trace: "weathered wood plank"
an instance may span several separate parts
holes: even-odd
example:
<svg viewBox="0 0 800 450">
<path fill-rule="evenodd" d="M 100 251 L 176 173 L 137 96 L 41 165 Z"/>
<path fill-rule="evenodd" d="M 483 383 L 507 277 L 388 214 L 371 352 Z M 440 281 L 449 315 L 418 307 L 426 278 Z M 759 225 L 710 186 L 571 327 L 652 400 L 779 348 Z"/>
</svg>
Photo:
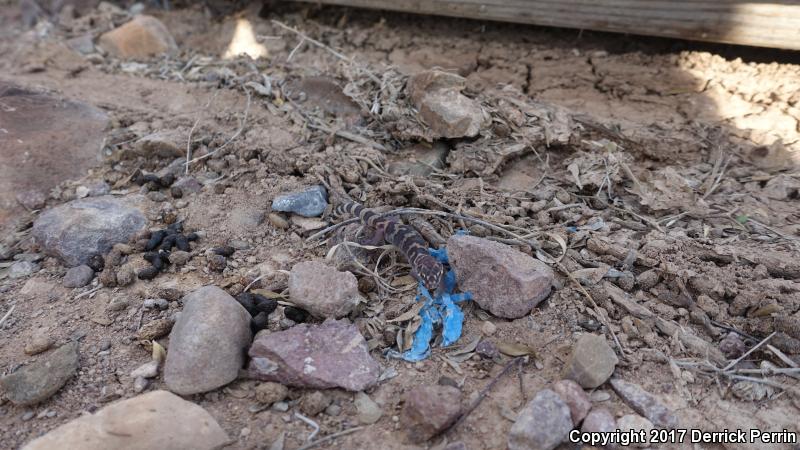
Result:
<svg viewBox="0 0 800 450">
<path fill-rule="evenodd" d="M 744 1 L 740 0 L 677 0 L 673 1 L 653 0 L 290 0 L 425 14 L 450 16 L 550 26 L 679 38 L 685 39 L 800 50 L 800 0 L 779 0 L 770 2 L 761 0 Z"/>
</svg>

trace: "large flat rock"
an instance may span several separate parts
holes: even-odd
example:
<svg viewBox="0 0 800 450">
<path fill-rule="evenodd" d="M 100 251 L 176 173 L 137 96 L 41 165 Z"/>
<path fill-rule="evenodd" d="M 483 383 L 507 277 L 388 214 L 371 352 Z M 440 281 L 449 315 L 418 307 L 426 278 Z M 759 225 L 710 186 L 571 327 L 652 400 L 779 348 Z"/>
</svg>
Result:
<svg viewBox="0 0 800 450">
<path fill-rule="evenodd" d="M 57 257 L 70 267 L 86 264 L 94 254 L 106 255 L 113 245 L 119 243 L 127 243 L 133 236 L 144 228 L 147 222 L 143 212 L 130 203 L 111 196 L 103 196 L 74 200 L 46 211 L 37 218 L 33 226 L 33 235 L 36 242 L 47 254 Z"/>
<path fill-rule="evenodd" d="M 13 218 L 25 210 L 19 199 L 36 208 L 45 199 L 50 190 L 62 181 L 82 177 L 87 170 L 99 162 L 105 129 L 109 120 L 104 112 L 85 103 L 64 99 L 57 95 L 30 90 L 0 80 L 0 128 L 4 130 L 0 134 L 0 232 L 14 225 Z M 31 203 L 28 199 L 38 199 Z"/>
<path fill-rule="evenodd" d="M 228 440 L 228 436 L 213 417 L 201 407 L 166 391 L 159 390 L 114 403 L 91 415 L 85 415 L 71 421 L 28 443 L 22 450 L 80 449 L 85 450 L 114 450 L 177 449 L 208 450 L 221 448 Z"/>
</svg>

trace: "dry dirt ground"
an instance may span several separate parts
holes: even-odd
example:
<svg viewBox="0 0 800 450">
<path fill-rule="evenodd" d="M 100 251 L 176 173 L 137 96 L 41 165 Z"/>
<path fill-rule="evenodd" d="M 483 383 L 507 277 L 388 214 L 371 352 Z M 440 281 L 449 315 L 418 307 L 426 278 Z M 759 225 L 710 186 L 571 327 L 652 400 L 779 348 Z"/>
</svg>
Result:
<svg viewBox="0 0 800 450">
<path fill-rule="evenodd" d="M 64 46 L 65 40 L 90 32 L 96 35 L 115 25 L 107 18 L 31 30 L 23 27 L 15 5 L 0 4 L 0 73 L 5 80 L 93 104 L 110 114 L 104 162 L 82 179 L 62 183 L 48 200 L 49 207 L 74 198 L 76 187 L 105 179 L 121 196 L 139 189 L 123 182 L 137 167 L 156 172 L 173 160 L 130 157 L 131 140 L 155 131 L 193 128 L 196 157 L 231 141 L 224 151 L 189 167 L 199 179 L 219 179 L 197 194 L 150 205 L 152 226 L 172 210 L 192 229 L 206 232 L 204 247 L 239 240 L 248 244 L 223 275 L 207 271 L 199 261 L 195 270 L 177 270 L 122 288 L 102 288 L 88 297 L 60 285 L 65 268 L 50 258 L 32 279 L 1 280 L 0 314 L 15 305 L 14 313 L 0 327 L 0 369 L 5 373 L 33 359 L 22 351 L 36 333 L 48 333 L 59 343 L 83 334 L 79 373 L 51 399 L 31 409 L 0 403 L 0 443 L 11 449 L 114 398 L 135 396 L 128 373 L 150 358 L 134 337 L 140 325 L 175 312 L 144 312 L 138 305 L 170 286 L 184 292 L 212 282 L 233 292 L 262 274 L 261 287 L 279 289 L 293 263 L 325 256 L 326 248 L 297 226 L 282 230 L 268 220 L 253 225 L 252 212 L 268 213 L 273 196 L 316 182 L 318 174 L 336 174 L 369 206 L 410 206 L 472 214 L 534 238 L 549 261 L 561 257 L 557 291 L 526 318 L 506 322 L 468 306 L 464 339 L 481 334 L 484 318 L 497 326 L 492 341 L 528 345 L 536 354 L 519 374 L 503 377 L 466 421 L 447 434 L 448 441 L 462 440 L 472 450 L 505 448 L 511 417 L 532 394 L 556 380 L 578 332 L 596 331 L 619 341 L 617 375 L 663 398 L 687 426 L 711 431 L 730 427 L 798 430 L 797 380 L 789 376 L 750 374 L 769 383 L 734 380 L 698 366 L 704 346 L 716 347 L 731 328 L 743 334 L 748 348 L 775 331 L 770 343 L 792 360 L 783 362 L 774 352 L 753 352 L 744 368 L 800 364 L 800 71 L 796 54 L 592 33 L 320 7 L 253 6 L 236 16 L 210 17 L 202 6 L 147 11 L 167 24 L 181 51 L 176 55 L 137 62 L 82 57 Z M 450 151 L 445 166 L 414 183 L 383 171 L 390 163 L 410 159 L 415 141 L 426 136 L 402 111 L 377 121 L 368 114 L 375 91 L 371 73 L 391 87 L 408 74 L 432 66 L 456 71 L 467 79 L 467 94 L 481 100 L 494 119 L 480 139 L 445 142 Z M 462 383 L 466 399 L 473 398 L 503 366 L 475 359 L 451 366 L 438 348 L 430 359 L 416 365 L 383 358 L 377 348 L 373 355 L 399 374 L 370 392 L 385 414 L 377 423 L 321 448 L 408 448 L 395 420 L 404 390 L 446 376 Z M 310 430 L 306 424 L 276 410 L 252 411 L 254 382 L 244 380 L 191 399 L 209 411 L 235 440 L 230 448 L 266 448 L 284 432 L 287 448 L 300 447 Z M 356 108 L 356 134 L 389 148 L 383 152 L 324 131 L 338 127 L 330 116 L 313 109 L 314 94 L 298 104 L 255 91 L 255 83 L 280 91 L 283 82 L 310 76 L 331 77 L 355 99 L 354 105 L 334 98 L 331 103 Z M 269 55 L 259 60 L 221 59 L 238 20 L 248 19 Z M 351 393 L 332 392 L 343 413 L 318 416 L 323 435 L 358 425 Z M 384 321 L 403 311 L 413 294 L 374 293 L 371 300 L 385 307 L 376 317 Z M 616 298 L 619 284 L 653 315 L 644 319 L 628 312 Z M 273 19 L 294 27 L 351 58 L 346 61 L 278 26 Z M 610 267 L 627 270 L 636 280 L 592 278 Z M 618 415 L 631 410 L 613 394 L 605 404 Z M 107 304 L 122 298 L 132 305 L 121 312 L 108 311 Z M 537 135 L 524 123 L 544 111 Z M 31 250 L 23 225 L 14 245 Z M 444 235 L 461 225 L 433 221 Z M 701 343 L 681 338 L 681 328 L 701 338 Z M 573 281 L 584 281 L 586 293 Z"/>
</svg>

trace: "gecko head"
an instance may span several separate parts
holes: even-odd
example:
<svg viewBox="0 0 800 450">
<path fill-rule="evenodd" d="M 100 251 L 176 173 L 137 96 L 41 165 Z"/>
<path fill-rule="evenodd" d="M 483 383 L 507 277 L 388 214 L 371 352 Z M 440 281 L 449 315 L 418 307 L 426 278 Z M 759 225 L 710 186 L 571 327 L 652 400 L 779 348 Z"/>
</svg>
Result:
<svg viewBox="0 0 800 450">
<path fill-rule="evenodd" d="M 418 275 L 424 286 L 435 296 L 440 294 L 443 292 L 444 284 L 444 267 L 440 262 L 430 255 L 421 255 L 418 260 Z"/>
</svg>

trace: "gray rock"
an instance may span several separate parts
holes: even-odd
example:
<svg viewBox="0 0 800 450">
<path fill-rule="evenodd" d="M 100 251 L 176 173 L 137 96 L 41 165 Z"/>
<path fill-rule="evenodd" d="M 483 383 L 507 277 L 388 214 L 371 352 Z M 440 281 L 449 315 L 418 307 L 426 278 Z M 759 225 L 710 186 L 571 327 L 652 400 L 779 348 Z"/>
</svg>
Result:
<svg viewBox="0 0 800 450">
<path fill-rule="evenodd" d="M 355 276 L 349 272 L 341 272 L 320 261 L 307 261 L 294 265 L 289 276 L 289 293 L 292 303 L 308 311 L 313 315 L 322 318 L 341 318 L 351 313 L 361 300 Z"/>
<path fill-rule="evenodd" d="M 272 201 L 272 209 L 276 211 L 287 212 L 292 212 L 307 217 L 314 217 L 321 216 L 328 205 L 326 189 L 320 185 L 316 185 L 307 189 L 278 196 Z"/>
<path fill-rule="evenodd" d="M 583 421 L 581 428 L 581 432 L 598 433 L 610 433 L 618 428 L 614 417 L 608 409 L 604 408 L 593 408 L 586 416 Z"/>
<path fill-rule="evenodd" d="M 361 391 L 376 384 L 380 373 L 380 366 L 369 354 L 367 343 L 354 325 L 345 320 L 335 320 L 329 319 L 319 325 L 300 324 L 284 331 L 269 333 L 259 333 L 248 353 L 252 359 L 249 366 L 249 373 L 252 377 L 266 381 L 273 381 L 296 387 L 324 389 L 337 387 L 356 392 Z"/>
<path fill-rule="evenodd" d="M 575 381 L 584 388 L 596 388 L 605 382 L 612 374 L 618 361 L 617 356 L 608 344 L 603 336 L 588 334 L 583 334 L 574 345 L 570 356 L 563 370 L 562 377 Z"/>
<path fill-rule="evenodd" d="M 420 444 L 432 438 L 454 423 L 458 418 L 461 412 L 461 392 L 456 387 L 445 385 L 422 385 L 412 388 L 404 397 L 404 404 L 400 419 L 401 428 L 406 429 L 406 438 L 410 443 Z"/>
<path fill-rule="evenodd" d="M 144 229 L 147 220 L 141 211 L 111 196 L 102 196 L 75 200 L 44 212 L 35 221 L 33 227 L 33 235 L 36 241 L 49 255 L 58 257 L 69 267 L 86 264 L 93 255 L 107 253 L 115 243 L 126 243 L 137 233 Z"/>
<path fill-rule="evenodd" d="M 90 283 L 94 276 L 94 272 L 88 265 L 81 265 L 72 268 L 67 271 L 62 282 L 63 286 L 70 288 L 76 288 L 85 286 Z"/>
<path fill-rule="evenodd" d="M 66 40 L 66 45 L 77 52 L 86 55 L 94 52 L 95 50 L 92 34 L 86 34 Z"/>
<path fill-rule="evenodd" d="M 517 420 L 511 428 L 508 439 L 508 450 L 550 450 L 555 448 L 567 437 L 573 426 L 568 405 L 564 402 L 558 394 L 548 389 L 543 389 L 519 412 Z"/>
<path fill-rule="evenodd" d="M 457 441 L 455 442 L 450 443 L 442 450 L 468 450 L 467 446 L 466 445 L 463 441 Z"/>
<path fill-rule="evenodd" d="M 510 319 L 520 318 L 528 314 L 535 306 L 549 295 L 554 276 L 552 270 L 545 264 L 504 244 L 468 235 L 454 235 L 448 240 L 447 247 L 451 263 L 456 273 L 459 290 L 472 292 L 476 304 L 497 316 Z"/>
<path fill-rule="evenodd" d="M 187 395 L 209 391 L 225 385 L 235 379 L 244 362 L 244 350 L 251 341 L 250 322 L 250 315 L 234 298 L 216 286 L 205 286 L 190 293 L 183 298 L 184 307 L 170 333 L 170 345 L 164 370 L 164 379 L 168 389 L 181 395 Z"/>
<path fill-rule="evenodd" d="M 413 161 L 405 159 L 388 164 L 387 171 L 393 175 L 402 176 L 407 175 L 421 177 L 428 177 L 435 169 L 442 169 L 449 151 L 448 145 L 442 141 L 435 141 L 431 147 L 420 143 L 414 145 L 406 151 L 413 155 Z"/>
<path fill-rule="evenodd" d="M 622 432 L 627 434 L 628 433 L 635 435 L 642 434 L 649 439 L 650 433 L 654 426 L 650 421 L 636 414 L 628 414 L 628 415 L 621 416 L 617 422 L 618 429 Z M 646 438 L 641 442 L 631 442 L 630 445 L 641 448 L 646 448 L 649 446 Z"/>
<path fill-rule="evenodd" d="M 138 378 L 152 378 L 158 375 L 159 366 L 159 362 L 155 360 L 152 360 L 143 364 L 131 372 L 130 377 L 135 379 Z"/>
<path fill-rule="evenodd" d="M 582 388 L 575 382 L 571 380 L 560 380 L 552 385 L 552 390 L 560 396 L 569 407 L 573 424 L 579 424 L 588 413 L 592 405 L 590 398 Z"/>
<path fill-rule="evenodd" d="M 7 272 L 8 277 L 13 279 L 26 277 L 32 274 L 40 269 L 40 266 L 38 264 L 28 261 L 18 261 L 12 264 L 9 268 Z"/>
<path fill-rule="evenodd" d="M 201 191 L 203 186 L 196 178 L 189 176 L 185 176 L 187 177 L 182 177 L 173 183 L 172 187 L 179 187 L 184 195 L 188 193 L 196 193 Z"/>
<path fill-rule="evenodd" d="M 32 405 L 47 399 L 57 392 L 74 374 L 78 368 L 78 342 L 72 341 L 45 355 L 33 363 L 22 368 L 15 372 L 0 379 L 0 386 L 9 400 L 18 405 Z"/>
<path fill-rule="evenodd" d="M 354 402 L 358 415 L 358 419 L 361 424 L 368 425 L 376 423 L 381 417 L 383 413 L 381 407 L 366 394 L 363 392 L 359 392 L 355 394 Z"/>
<path fill-rule="evenodd" d="M 616 378 L 611 378 L 610 383 L 615 392 L 635 411 L 648 419 L 652 423 L 661 428 L 673 429 L 678 426 L 678 418 L 673 412 L 658 399 L 646 391 L 639 385 Z"/>
<path fill-rule="evenodd" d="M 720 341 L 719 346 L 720 351 L 729 359 L 734 359 L 739 357 L 746 351 L 746 347 L 744 343 L 737 333 L 730 332 Z"/>
<path fill-rule="evenodd" d="M 158 390 L 113 403 L 92 415 L 83 415 L 55 429 L 27 444 L 22 450 L 48 450 L 58 448 L 70 448 L 86 450 L 126 449 L 179 449 L 210 450 L 220 448 L 229 441 L 228 436 L 211 415 L 199 406 L 166 391 Z"/>
</svg>

